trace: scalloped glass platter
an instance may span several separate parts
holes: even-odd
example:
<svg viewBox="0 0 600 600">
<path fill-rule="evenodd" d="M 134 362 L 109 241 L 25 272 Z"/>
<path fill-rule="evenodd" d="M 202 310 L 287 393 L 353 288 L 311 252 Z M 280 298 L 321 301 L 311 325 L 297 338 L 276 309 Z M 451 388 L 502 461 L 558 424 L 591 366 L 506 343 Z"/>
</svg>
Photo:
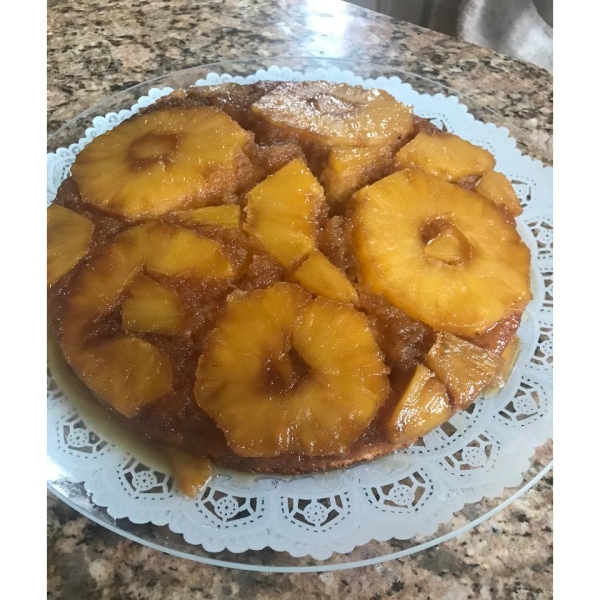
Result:
<svg viewBox="0 0 600 600">
<path fill-rule="evenodd" d="M 179 494 L 159 457 L 123 434 L 93 403 L 86 402 L 80 386 L 53 350 L 49 352 L 48 397 L 48 487 L 55 495 L 87 517 L 124 537 L 174 555 L 214 565 L 269 572 L 327 571 L 371 564 L 407 555 L 435 545 L 471 529 L 515 500 L 551 469 L 552 418 L 552 169 L 527 155 L 545 155 L 528 136 L 498 114 L 440 84 L 390 66 L 329 59 L 280 57 L 219 62 L 187 69 L 135 86 L 93 106 L 48 137 L 48 204 L 52 200 L 83 145 L 173 89 L 231 81 L 250 83 L 260 79 L 289 80 L 322 79 L 384 89 L 413 108 L 416 114 L 494 153 L 498 170 L 508 175 L 524 207 L 517 227 L 531 251 L 533 300 L 526 310 L 519 334 L 523 344 L 508 384 L 496 396 L 484 398 L 409 449 L 345 470 L 307 476 L 256 476 L 220 470 L 194 501 Z"/>
</svg>

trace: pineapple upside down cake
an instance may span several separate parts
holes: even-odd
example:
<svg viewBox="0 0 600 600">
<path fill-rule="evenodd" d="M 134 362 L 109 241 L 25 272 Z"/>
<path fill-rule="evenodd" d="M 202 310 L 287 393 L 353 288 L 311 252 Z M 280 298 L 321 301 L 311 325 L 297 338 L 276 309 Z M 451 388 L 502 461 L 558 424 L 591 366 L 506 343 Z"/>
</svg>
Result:
<svg viewBox="0 0 600 600">
<path fill-rule="evenodd" d="M 508 179 L 496 170 L 491 153 L 438 128 L 383 91 L 323 82 L 283 83 L 263 82 L 250 85 L 227 84 L 176 91 L 89 143 L 78 156 L 48 212 L 48 277 L 50 322 L 68 365 L 100 402 L 132 430 L 166 449 L 183 475 L 203 460 L 239 470 L 286 473 L 307 472 L 347 466 L 408 446 L 502 382 L 512 367 L 518 342 L 515 334 L 530 298 L 530 256 L 514 225 L 522 209 Z"/>
</svg>

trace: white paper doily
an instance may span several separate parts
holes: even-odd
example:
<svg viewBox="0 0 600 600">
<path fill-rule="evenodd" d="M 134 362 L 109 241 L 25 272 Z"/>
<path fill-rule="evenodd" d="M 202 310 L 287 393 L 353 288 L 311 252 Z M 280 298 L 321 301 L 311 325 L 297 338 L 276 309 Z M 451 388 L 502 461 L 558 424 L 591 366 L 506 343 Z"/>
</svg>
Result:
<svg viewBox="0 0 600 600">
<path fill-rule="evenodd" d="M 510 178 L 525 210 L 517 220 L 520 233 L 531 250 L 534 298 L 526 310 L 519 333 L 523 345 L 508 384 L 494 397 L 480 401 L 425 437 L 419 445 L 350 469 L 309 476 L 251 476 L 220 471 L 199 497 L 193 501 L 177 492 L 170 477 L 144 464 L 135 456 L 94 431 L 94 423 L 85 420 L 48 373 L 48 464 L 53 474 L 59 472 L 72 483 L 83 483 L 96 505 L 105 507 L 112 517 L 167 526 L 191 544 L 201 544 L 208 552 L 257 550 L 267 547 L 299 557 L 309 555 L 322 561 L 335 552 L 344 553 L 371 540 L 408 539 L 416 535 L 431 535 L 467 503 L 498 495 L 507 487 L 519 486 L 535 448 L 552 436 L 552 169 L 521 154 L 507 129 L 477 121 L 455 97 L 421 95 L 397 77 L 364 79 L 337 67 L 301 73 L 287 68 L 272 67 L 247 77 L 211 74 L 196 85 L 228 82 L 251 83 L 261 79 L 282 80 L 322 79 L 384 89 L 403 102 L 413 105 L 416 114 L 494 153 L 498 170 Z M 79 142 L 48 155 L 48 203 L 52 202 L 75 157 L 87 143 L 169 92 L 170 88 L 153 89 L 129 110 L 96 117 Z"/>
</svg>

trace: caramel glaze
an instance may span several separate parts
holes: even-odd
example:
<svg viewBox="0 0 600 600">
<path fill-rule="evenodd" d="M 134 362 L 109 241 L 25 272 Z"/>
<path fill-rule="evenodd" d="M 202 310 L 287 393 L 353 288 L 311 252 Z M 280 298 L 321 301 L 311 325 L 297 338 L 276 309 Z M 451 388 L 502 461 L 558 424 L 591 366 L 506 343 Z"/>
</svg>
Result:
<svg viewBox="0 0 600 600">
<path fill-rule="evenodd" d="M 187 316 L 186 331 L 179 335 L 138 334 L 170 356 L 174 367 L 174 391 L 152 404 L 132 419 L 127 419 L 107 405 L 108 409 L 134 433 L 154 442 L 183 449 L 197 456 L 209 456 L 216 464 L 244 471 L 293 473 L 318 471 L 340 468 L 386 454 L 398 448 L 384 439 L 380 426 L 408 382 L 414 369 L 433 344 L 434 334 L 427 326 L 408 317 L 399 309 L 390 305 L 383 297 L 364 293 L 360 295 L 359 309 L 368 314 L 377 341 L 385 354 L 390 373 L 391 392 L 370 426 L 345 457 L 310 457 L 291 456 L 267 458 L 246 458 L 238 456 L 229 449 L 224 436 L 213 421 L 196 403 L 193 391 L 195 372 L 206 335 L 213 327 L 228 294 L 234 287 L 228 282 L 196 282 L 160 276 L 160 282 L 175 289 Z M 255 250 L 243 251 L 238 231 L 230 231 L 213 226 L 193 226 L 198 232 L 221 241 L 230 256 L 240 252 L 247 264 L 246 274 L 236 287 L 247 290 L 263 288 L 285 279 L 285 270 L 269 256 Z M 89 207 L 80 200 L 75 183 L 69 178 L 61 187 L 56 201 L 60 204 L 92 218 L 95 222 L 94 243 L 99 244 L 128 226 Z M 320 248 L 331 260 L 347 270 L 352 269 L 352 259 L 341 217 L 332 217 L 324 226 Z M 515 314 L 471 341 L 500 354 L 513 338 L 521 317 Z M 49 298 L 49 307 L 54 333 L 61 338 L 61 307 L 70 287 L 85 263 L 76 267 L 52 288 Z M 90 333 L 90 341 L 110 336 L 120 330 L 120 301 L 116 308 L 96 323 Z"/>
<path fill-rule="evenodd" d="M 179 296 L 186 318 L 186 329 L 178 335 L 138 334 L 170 356 L 174 369 L 173 391 L 145 408 L 135 418 L 127 419 L 109 406 L 106 407 L 135 434 L 153 442 L 179 448 L 199 457 L 209 457 L 217 464 L 242 471 L 292 473 L 320 471 L 344 467 L 389 453 L 399 447 L 386 441 L 381 428 L 382 423 L 434 341 L 434 332 L 424 324 L 413 320 L 382 297 L 362 292 L 357 308 L 368 315 L 376 340 L 384 352 L 390 372 L 390 395 L 370 425 L 345 457 L 282 456 L 270 458 L 246 458 L 236 455 L 228 446 L 223 433 L 195 401 L 193 390 L 197 365 L 207 333 L 212 330 L 228 294 L 235 288 L 245 290 L 260 289 L 286 279 L 287 273 L 273 258 L 252 246 L 242 230 L 226 230 L 217 226 L 185 224 L 189 228 L 220 242 L 228 256 L 240 269 L 242 276 L 234 285 L 230 282 L 200 282 L 164 277 L 159 278 L 161 283 L 174 289 Z M 167 106 L 216 106 L 255 134 L 256 142 L 248 152 L 251 168 L 241 176 L 240 192 L 223 200 L 244 206 L 244 193 L 260 180 L 296 157 L 304 158 L 317 176 L 324 166 L 328 150 L 279 133 L 259 122 L 249 108 L 261 96 L 280 84 L 268 82 L 247 86 L 211 87 L 176 93 L 139 112 L 143 114 Z M 349 240 L 349 233 L 344 216 L 323 214 L 317 216 L 320 232 L 319 249 L 360 288 Z M 68 178 L 60 187 L 55 202 L 89 218 L 94 222 L 93 237 L 88 256 L 102 243 L 133 224 L 106 214 L 84 203 L 73 178 Z M 63 305 L 71 287 L 77 284 L 77 276 L 85 266 L 85 260 L 50 288 L 48 303 L 50 325 L 60 341 Z M 520 314 L 507 318 L 471 341 L 500 354 L 514 337 L 521 318 Z M 112 335 L 121 329 L 120 300 L 114 310 L 95 323 L 89 334 L 94 340 Z M 434 134 L 441 131 L 426 120 L 416 117 L 414 135 L 397 142 L 398 148 L 422 129 Z M 180 224 L 176 215 L 162 217 L 167 222 Z M 460 183 L 471 189 L 477 182 L 469 180 Z M 279 385 L 273 380 L 266 385 Z"/>
</svg>

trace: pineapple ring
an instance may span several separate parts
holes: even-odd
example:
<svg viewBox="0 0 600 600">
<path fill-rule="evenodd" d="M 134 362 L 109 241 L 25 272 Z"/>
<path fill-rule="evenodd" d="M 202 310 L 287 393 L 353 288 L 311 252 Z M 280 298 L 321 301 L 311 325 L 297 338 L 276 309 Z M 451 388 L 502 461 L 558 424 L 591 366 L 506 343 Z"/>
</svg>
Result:
<svg viewBox="0 0 600 600">
<path fill-rule="evenodd" d="M 235 178 L 239 158 L 243 156 L 243 146 L 251 139 L 250 135 L 228 116 L 214 108 L 202 107 L 189 108 L 165 108 L 129 119 L 110 131 L 96 138 L 81 151 L 71 169 L 84 201 L 100 209 L 131 219 L 155 217 L 190 204 L 201 205 L 221 196 L 229 190 Z"/>
<path fill-rule="evenodd" d="M 414 126 L 412 112 L 409 107 L 397 101 L 389 93 L 380 90 L 316 81 L 282 84 L 273 91 L 261 97 L 252 107 L 252 111 L 265 119 L 272 124 L 326 145 L 360 147 L 385 145 L 412 132 Z"/>
<path fill-rule="evenodd" d="M 151 273 L 171 276 L 229 278 L 234 275 L 234 269 L 217 242 L 184 229 L 155 222 L 134 227 L 115 236 L 90 258 L 79 275 L 73 293 L 68 299 L 63 326 L 62 345 L 66 359 L 81 379 L 99 397 L 127 417 L 134 417 L 141 408 L 170 392 L 172 388 L 172 367 L 170 358 L 155 346 L 132 335 L 122 334 L 98 341 L 92 336 L 94 323 L 119 306 L 131 286 L 144 283 L 140 279 L 142 268 Z"/>
<path fill-rule="evenodd" d="M 470 192 L 419 170 L 408 169 L 393 174 L 358 192 L 353 220 L 353 244 L 364 280 L 374 292 L 384 294 L 388 300 L 414 319 L 420 320 L 437 330 L 445 330 L 460 336 L 473 336 L 484 332 L 501 320 L 523 310 L 531 298 L 530 284 L 530 253 L 515 229 L 503 217 L 494 205 L 476 193 Z M 448 225 L 456 235 L 429 240 L 423 238 L 424 231 L 434 223 L 439 221 Z M 427 242 L 434 242 L 431 249 L 427 249 Z"/>
<path fill-rule="evenodd" d="M 211 416 L 223 432 L 231 449 L 238 455 L 248 457 L 269 457 L 292 454 L 311 456 L 344 455 L 366 428 L 388 393 L 387 369 L 365 316 L 349 305 L 342 305 L 323 298 L 313 299 L 302 287 L 287 283 L 277 283 L 271 288 L 231 296 L 215 329 L 209 336 L 207 349 L 199 361 L 195 391 L 198 405 Z"/>
</svg>

